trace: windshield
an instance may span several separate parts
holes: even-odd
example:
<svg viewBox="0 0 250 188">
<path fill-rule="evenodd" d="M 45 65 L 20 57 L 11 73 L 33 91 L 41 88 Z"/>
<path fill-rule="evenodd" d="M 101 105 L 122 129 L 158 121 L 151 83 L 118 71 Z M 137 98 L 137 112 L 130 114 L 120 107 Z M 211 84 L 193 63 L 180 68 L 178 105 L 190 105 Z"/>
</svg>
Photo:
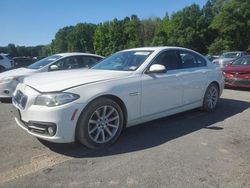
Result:
<svg viewBox="0 0 250 188">
<path fill-rule="evenodd" d="M 153 51 L 122 51 L 124 52 L 119 52 L 114 54 L 103 60 L 91 68 L 94 69 L 115 70 L 120 71 L 135 71 L 149 56 L 152 52 Z"/>
<path fill-rule="evenodd" d="M 226 53 L 222 54 L 222 57 L 225 58 L 237 58 L 241 56 L 240 53 L 236 52 L 229 52 L 231 53 Z"/>
<path fill-rule="evenodd" d="M 238 59 L 231 64 L 235 65 L 250 65 L 250 56 L 245 56 L 247 57 L 243 57 Z"/>
<path fill-rule="evenodd" d="M 54 55 L 50 56 L 46 58 L 40 60 L 34 63 L 27 67 L 30 69 L 38 69 L 42 68 L 47 65 L 53 62 L 62 57 L 63 56 L 57 55 Z"/>
</svg>

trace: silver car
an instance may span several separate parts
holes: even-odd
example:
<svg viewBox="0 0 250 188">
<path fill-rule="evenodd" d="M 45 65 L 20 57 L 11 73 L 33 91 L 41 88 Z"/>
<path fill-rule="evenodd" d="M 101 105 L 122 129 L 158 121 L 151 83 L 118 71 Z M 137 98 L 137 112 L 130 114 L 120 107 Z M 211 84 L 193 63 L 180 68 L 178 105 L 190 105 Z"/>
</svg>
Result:
<svg viewBox="0 0 250 188">
<path fill-rule="evenodd" d="M 235 60 L 245 55 L 247 55 L 247 52 L 240 51 L 236 51 L 234 52 L 227 52 L 222 54 L 218 59 L 214 59 L 212 62 L 217 65 L 221 67 L 222 68 L 223 68 L 227 65 L 231 63 Z"/>
</svg>

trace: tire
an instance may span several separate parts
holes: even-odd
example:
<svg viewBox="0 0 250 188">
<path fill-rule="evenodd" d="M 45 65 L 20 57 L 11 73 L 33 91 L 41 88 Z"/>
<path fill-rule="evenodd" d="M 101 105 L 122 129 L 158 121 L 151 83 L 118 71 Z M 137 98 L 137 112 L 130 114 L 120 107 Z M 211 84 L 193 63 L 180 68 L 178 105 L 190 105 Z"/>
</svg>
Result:
<svg viewBox="0 0 250 188">
<path fill-rule="evenodd" d="M 203 102 L 202 110 L 208 112 L 214 111 L 216 108 L 219 97 L 219 89 L 217 85 L 213 83 L 211 83 L 208 87 L 205 94 Z"/>
<path fill-rule="evenodd" d="M 123 130 L 124 124 L 124 116 L 121 107 L 114 101 L 110 99 L 106 98 L 99 98 L 89 104 L 83 112 L 79 118 L 76 130 L 76 139 L 82 144 L 92 149 L 96 149 L 103 148 L 109 146 L 115 142 L 118 138 Z"/>
</svg>

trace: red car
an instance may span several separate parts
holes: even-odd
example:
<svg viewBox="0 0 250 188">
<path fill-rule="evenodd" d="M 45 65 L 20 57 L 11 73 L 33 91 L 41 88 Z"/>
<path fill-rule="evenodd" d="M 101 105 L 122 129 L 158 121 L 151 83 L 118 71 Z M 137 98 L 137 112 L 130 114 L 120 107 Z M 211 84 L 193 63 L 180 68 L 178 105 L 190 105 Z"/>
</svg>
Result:
<svg viewBox="0 0 250 188">
<path fill-rule="evenodd" d="M 248 56 L 244 56 L 236 60 L 231 64 L 225 67 L 223 70 L 224 75 L 225 79 L 225 86 L 228 87 L 235 87 L 246 88 L 250 88 L 250 55 L 246 55 Z"/>
</svg>

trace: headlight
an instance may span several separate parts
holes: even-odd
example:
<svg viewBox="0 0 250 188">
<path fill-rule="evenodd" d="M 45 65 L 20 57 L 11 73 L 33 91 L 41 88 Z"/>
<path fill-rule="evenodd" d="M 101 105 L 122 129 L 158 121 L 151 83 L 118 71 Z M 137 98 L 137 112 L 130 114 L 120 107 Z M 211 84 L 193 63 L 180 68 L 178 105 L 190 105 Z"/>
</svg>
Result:
<svg viewBox="0 0 250 188">
<path fill-rule="evenodd" d="M 44 94 L 37 97 L 35 101 L 35 105 L 45 106 L 52 107 L 62 105 L 73 101 L 78 99 L 80 96 L 76 94 L 68 93 L 50 93 L 48 94 Z"/>
<path fill-rule="evenodd" d="M 15 77 L 5 77 L 1 79 L 0 78 L 0 83 L 5 83 L 9 82 L 13 80 L 17 80 L 17 78 Z"/>
</svg>

